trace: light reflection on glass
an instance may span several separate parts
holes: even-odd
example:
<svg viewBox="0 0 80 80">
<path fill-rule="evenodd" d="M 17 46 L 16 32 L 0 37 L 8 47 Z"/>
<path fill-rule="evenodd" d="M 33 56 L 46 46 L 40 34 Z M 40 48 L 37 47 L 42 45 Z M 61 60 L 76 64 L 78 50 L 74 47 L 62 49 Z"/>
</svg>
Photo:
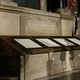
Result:
<svg viewBox="0 0 80 80">
<path fill-rule="evenodd" d="M 14 39 L 14 40 L 26 48 L 41 48 L 41 46 L 29 39 Z"/>
<path fill-rule="evenodd" d="M 66 38 L 69 40 L 79 45 L 80 45 L 80 40 L 79 40 L 75 38 Z"/>
<path fill-rule="evenodd" d="M 74 44 L 64 39 L 60 38 L 55 38 L 53 39 L 60 43 L 66 46 L 73 46 Z"/>
<path fill-rule="evenodd" d="M 35 39 L 37 40 L 45 45 L 49 47 L 55 47 L 60 46 L 60 45 L 48 39 Z"/>
</svg>

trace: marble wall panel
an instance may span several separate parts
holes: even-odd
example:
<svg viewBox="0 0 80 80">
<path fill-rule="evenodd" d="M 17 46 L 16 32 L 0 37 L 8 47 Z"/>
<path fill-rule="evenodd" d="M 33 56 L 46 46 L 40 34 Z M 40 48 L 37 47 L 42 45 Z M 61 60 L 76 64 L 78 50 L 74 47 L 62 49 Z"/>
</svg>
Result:
<svg viewBox="0 0 80 80">
<path fill-rule="evenodd" d="M 49 53 L 50 55 L 50 75 L 52 75 L 63 72 L 62 60 L 61 62 L 60 58 L 60 54 L 62 54 L 60 52 L 56 52 L 56 53 L 51 52 Z"/>
<path fill-rule="evenodd" d="M 21 24 L 22 22 L 21 29 L 21 34 L 23 35 L 36 36 L 56 36 L 61 35 L 61 31 L 60 28 L 61 30 L 60 25 L 60 18 L 56 18 L 52 16 L 53 17 L 49 16 L 42 15 L 32 14 L 28 14 L 21 17 Z"/>
<path fill-rule="evenodd" d="M 0 35 L 20 35 L 20 15 L 15 13 L 1 12 L 0 13 Z"/>
<path fill-rule="evenodd" d="M 71 61 L 71 56 L 69 52 L 70 51 L 64 52 L 63 53 L 67 54 L 65 56 L 65 60 L 63 61 L 61 61 L 61 53 L 63 52 L 58 52 L 54 53 L 52 52 L 44 54 L 32 55 L 26 55 L 25 58 L 25 71 L 24 73 L 24 69 L 22 66 L 21 74 L 21 76 L 22 74 L 21 79 L 24 80 L 24 77 L 26 80 L 29 79 L 27 80 L 32 80 L 47 76 L 52 75 L 58 74 L 63 72 L 70 71 L 75 69 L 79 69 L 80 68 L 79 59 L 78 57 L 76 60 L 76 58 L 72 60 Z M 80 51 L 76 51 L 77 53 Z M 22 65 L 24 65 L 23 63 Z M 24 75 L 25 72 L 25 76 Z"/>
<path fill-rule="evenodd" d="M 76 50 L 75 52 L 74 50 L 74 56 L 75 56 L 73 60 L 74 64 L 74 68 L 77 69 L 79 69 L 80 67 L 80 50 Z"/>
<path fill-rule="evenodd" d="M 15 3 L 11 0 L 0 0 L 0 5 L 4 5 L 11 6 L 17 6 L 17 3 Z"/>
<path fill-rule="evenodd" d="M 48 62 L 48 54 L 47 53 L 45 54 L 31 55 L 26 55 L 25 58 L 25 73 L 24 71 L 25 75 L 24 78 L 25 76 L 25 80 L 32 80 L 43 77 L 48 75 L 49 69 L 48 65 L 49 67 Z M 23 77 L 23 76 L 22 75 L 22 77 Z"/>
<path fill-rule="evenodd" d="M 62 27 L 61 25 L 62 29 L 62 36 L 72 36 L 72 29 L 73 23 L 72 25 L 72 20 L 68 19 L 61 19 L 61 21 Z"/>
<path fill-rule="evenodd" d="M 24 74 L 25 70 L 24 72 L 25 68 L 24 70 L 25 63 L 24 65 L 25 61 L 24 63 L 24 56 L 21 56 L 20 59 L 21 63 L 19 64 L 21 64 L 20 73 L 20 80 L 24 80 L 25 76 L 24 78 L 25 72 Z"/>
<path fill-rule="evenodd" d="M 80 69 L 80 60 L 78 59 L 72 61 L 74 61 L 74 68 L 76 69 Z"/>
</svg>

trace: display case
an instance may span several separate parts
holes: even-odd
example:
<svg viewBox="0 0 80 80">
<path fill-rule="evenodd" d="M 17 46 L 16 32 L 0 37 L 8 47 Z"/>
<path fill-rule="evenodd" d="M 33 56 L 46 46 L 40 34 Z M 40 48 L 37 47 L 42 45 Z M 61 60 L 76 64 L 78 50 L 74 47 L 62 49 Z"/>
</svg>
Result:
<svg viewBox="0 0 80 80">
<path fill-rule="evenodd" d="M 27 36 L 29 37 L 23 36 L 1 36 L 1 38 L 0 36 L 1 40 L 0 44 L 4 44 L 3 43 L 2 41 L 6 41 L 4 42 L 9 43 L 7 44 L 13 48 L 12 52 L 13 51 L 14 52 L 16 50 L 22 54 L 23 53 L 29 54 L 27 53 L 36 54 L 40 53 L 53 52 L 57 52 L 66 51 L 79 50 L 80 48 L 80 39 L 77 38 L 77 37 L 59 36 L 60 37 L 56 36 L 58 37 L 50 36 L 45 36 L 41 37 L 35 36 Z M 6 50 L 3 50 L 6 48 L 0 45 L 0 48 L 4 48 L 2 50 L 0 49 L 2 53 Z"/>
<path fill-rule="evenodd" d="M 8 77 L 17 77 L 18 80 L 24 80 L 29 79 L 30 76 L 31 80 L 36 79 L 42 77 L 44 77 L 44 75 L 40 76 L 35 75 L 38 74 L 42 73 L 41 74 L 48 72 L 48 76 L 57 74 L 68 71 L 74 69 L 78 69 L 79 67 L 78 63 L 77 63 L 79 59 L 78 55 L 80 55 L 78 51 L 77 53 L 77 49 L 79 52 L 80 48 L 80 39 L 76 38 L 78 37 L 66 36 L 0 36 L 0 63 L 3 63 L 0 65 L 0 70 L 1 70 L 3 70 L 2 72 L 0 71 L 0 73 L 1 74 L 3 74 L 3 75 L 2 76 L 0 75 L 1 76 L 0 77 L 7 76 Z M 41 71 L 42 67 L 44 67 L 44 70 Z M 2 69 L 1 67 L 2 65 L 3 67 Z M 5 75 L 2 73 L 4 72 L 5 74 Z M 44 59 L 45 57 L 45 61 Z M 8 62 L 9 60 L 9 64 Z M 70 63 L 71 61 L 71 65 Z M 5 73 L 6 71 L 7 73 Z M 14 75 L 13 73 L 14 71 Z M 36 74 L 33 74 L 34 73 Z M 10 75 L 7 75 L 8 74 Z"/>
</svg>

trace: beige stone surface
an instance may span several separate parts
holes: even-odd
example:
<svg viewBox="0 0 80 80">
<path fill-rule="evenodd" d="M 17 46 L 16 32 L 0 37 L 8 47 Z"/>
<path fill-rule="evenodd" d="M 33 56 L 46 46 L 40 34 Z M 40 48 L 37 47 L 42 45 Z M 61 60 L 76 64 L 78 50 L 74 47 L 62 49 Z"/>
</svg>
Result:
<svg viewBox="0 0 80 80">
<path fill-rule="evenodd" d="M 0 5 L 4 5 L 11 6 L 17 6 L 17 3 L 15 3 L 11 0 L 0 0 Z"/>
<path fill-rule="evenodd" d="M 20 35 L 20 15 L 15 13 L 10 13 L 4 12 L 0 12 L 0 35 Z"/>
<path fill-rule="evenodd" d="M 80 50 L 76 50 L 75 52 L 74 50 L 74 56 L 75 56 L 73 60 L 74 64 L 74 68 L 76 69 L 80 69 Z"/>
<path fill-rule="evenodd" d="M 0 6 L 0 9 L 3 9 L 4 11 L 5 12 L 0 12 L 0 35 L 18 35 L 22 34 L 20 35 L 33 36 L 61 36 L 61 32 L 63 36 L 71 36 L 72 34 L 72 19 L 70 18 L 66 18 L 64 15 L 64 18 L 60 18 L 60 15 L 58 14 L 50 13 L 42 11 L 40 11 L 32 9 L 25 8 L 13 7 Z M 24 80 L 25 77 L 25 80 L 31 80 L 43 77 L 49 75 L 49 74 L 52 75 L 63 72 L 63 71 L 68 71 L 72 69 L 73 69 L 73 61 L 74 63 L 75 69 L 78 69 L 79 67 L 80 66 L 76 64 L 79 64 L 79 58 L 78 56 L 79 50 L 76 55 L 75 53 L 75 59 L 72 61 L 70 61 L 70 57 L 68 54 L 65 61 L 63 62 L 60 60 L 61 52 L 57 52 L 57 53 L 50 52 L 48 56 L 48 53 L 44 54 L 43 52 L 43 54 L 35 55 L 26 55 L 25 57 L 25 61 L 24 63 L 24 58 L 21 58 L 21 80 Z M 21 30 L 21 34 L 20 32 Z M 63 69 L 64 67 L 64 70 Z"/>
<path fill-rule="evenodd" d="M 48 75 L 48 69 L 49 71 L 48 66 L 48 62 L 47 64 L 48 60 L 48 54 L 47 53 L 45 54 L 31 55 L 26 55 L 25 58 L 25 80 L 32 80 L 43 77 Z M 20 73 L 23 74 L 23 73 L 24 72 Z M 20 76 L 23 77 L 23 75 Z M 22 68 L 23 70 L 23 67 Z"/>
<path fill-rule="evenodd" d="M 47 36 L 51 35 L 49 36 L 54 36 L 58 35 L 58 36 L 62 34 L 62 36 L 71 36 L 72 34 L 72 20 L 71 16 L 65 15 L 67 16 L 65 16 L 61 14 L 61 19 L 59 14 L 56 14 L 48 12 L 38 10 L 26 8 L 20 7 L 12 7 L 4 6 L 0 6 L 1 9 L 4 9 L 8 11 L 9 9 L 9 11 L 12 10 L 16 12 L 20 12 L 21 14 L 21 34 L 24 35 L 36 35 L 37 33 L 37 36 L 45 36 L 43 35 Z M 36 30 L 38 29 L 41 31 Z M 33 26 L 35 27 L 32 27 Z"/>
<path fill-rule="evenodd" d="M 74 60 L 73 59 L 74 65 L 75 70 L 76 69 L 80 69 L 80 60 L 78 59 Z"/>
<path fill-rule="evenodd" d="M 40 2 L 41 10 L 46 11 L 47 11 L 47 0 L 40 0 Z"/>
<path fill-rule="evenodd" d="M 72 20 L 67 19 L 63 19 L 61 20 L 62 28 L 62 36 L 72 36 L 72 29 L 73 23 L 72 25 Z"/>
<path fill-rule="evenodd" d="M 24 65 L 24 56 L 21 56 L 20 59 L 21 63 L 20 61 L 21 66 L 20 71 L 20 80 L 24 80 L 24 74 L 25 76 L 24 72 L 25 68 L 24 70 L 25 63 Z"/>
<path fill-rule="evenodd" d="M 60 52 L 56 52 L 56 53 L 51 52 L 49 53 L 50 57 L 50 75 L 53 75 L 63 72 L 62 60 L 61 62 L 60 58 L 60 54 L 62 54 Z"/>
<path fill-rule="evenodd" d="M 21 18 L 21 24 L 22 22 L 21 29 L 21 33 L 22 35 L 33 36 L 57 36 L 61 35 L 61 31 L 60 28 L 61 30 L 60 22 L 60 18 L 58 17 L 54 18 L 56 17 L 43 15 L 31 14 L 23 14 Z"/>
<path fill-rule="evenodd" d="M 26 79 L 30 80 L 33 80 L 43 77 L 50 75 L 53 75 L 64 72 L 76 69 L 79 69 L 80 67 L 79 60 L 80 62 L 79 53 L 80 51 L 74 51 L 75 54 L 75 58 L 72 60 L 70 60 L 71 55 L 70 55 L 69 51 L 63 52 L 65 55 L 65 60 L 63 61 L 61 61 L 61 52 L 55 52 L 57 53 L 49 52 L 49 55 L 48 53 L 44 54 L 32 55 L 26 55 L 25 59 L 25 79 L 28 80 Z M 23 78 L 24 76 L 22 75 L 21 77 Z"/>
<path fill-rule="evenodd" d="M 67 52 L 55 52 L 57 53 L 50 52 L 50 75 L 53 75 L 59 73 L 68 71 L 79 68 L 79 58 L 76 63 L 76 59 L 74 62 L 74 60 L 70 60 L 70 58 L 71 56 L 69 51 L 65 51 Z M 64 61 L 60 60 L 63 59 L 64 59 Z M 65 54 L 65 55 L 64 56 L 64 54 Z M 76 64 L 77 64 L 77 65 L 76 66 Z M 75 69 L 75 67 L 76 67 L 76 68 Z"/>
<path fill-rule="evenodd" d="M 37 35 L 41 35 L 42 37 L 42 35 L 46 36 L 47 34 L 47 36 L 52 35 L 58 35 L 58 32 L 56 28 L 57 28 L 57 27 L 56 23 L 50 22 L 36 21 L 29 20 L 28 22 L 27 20 L 26 28 L 25 29 L 25 33 L 28 35 L 35 35 L 33 36 Z"/>
</svg>

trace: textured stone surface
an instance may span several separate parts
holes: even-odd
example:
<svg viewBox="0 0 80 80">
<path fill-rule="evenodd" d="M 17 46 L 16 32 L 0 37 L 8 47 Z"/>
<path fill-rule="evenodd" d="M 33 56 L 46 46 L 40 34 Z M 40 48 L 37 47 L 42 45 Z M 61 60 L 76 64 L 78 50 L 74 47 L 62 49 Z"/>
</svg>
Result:
<svg viewBox="0 0 80 80">
<path fill-rule="evenodd" d="M 15 3 L 11 0 L 0 0 L 0 5 L 4 5 L 11 6 L 17 6 L 17 3 Z"/>
<path fill-rule="evenodd" d="M 21 35 L 32 36 L 60 36 L 62 32 L 62 35 L 67 36 L 71 35 L 72 33 L 72 27 L 71 29 L 72 23 L 72 19 L 69 19 L 65 18 L 65 17 L 60 19 L 60 15 L 52 13 L 52 14 L 50 13 L 34 10 L 31 9 L 19 8 L 6 7 L 6 11 L 4 8 L 4 12 L 0 12 L 0 35 L 20 35 L 20 31 L 21 31 Z M 43 77 L 48 75 L 52 75 L 65 71 L 67 71 L 71 70 L 70 67 L 73 69 L 73 62 L 74 62 L 75 69 L 78 69 L 79 67 L 80 66 L 76 64 L 79 64 L 78 59 L 79 59 L 77 54 L 75 54 L 75 57 L 73 61 L 71 59 L 70 61 L 70 57 L 68 54 L 67 56 L 63 62 L 59 59 L 62 59 L 60 58 L 61 56 L 61 52 L 57 52 L 59 53 L 49 53 L 49 56 L 48 53 L 44 54 L 34 55 L 26 55 L 25 58 L 25 63 L 24 60 L 24 58 L 20 59 L 22 60 L 21 67 L 21 80 L 24 80 L 24 76 L 25 78 L 25 80 L 32 80 L 38 78 Z M 64 55 L 62 58 L 64 59 Z M 76 52 L 79 53 L 79 52 L 80 51 Z M 70 62 L 71 64 L 71 65 L 69 64 Z M 61 19 L 61 24 L 60 22 Z M 24 68 L 25 65 L 25 70 Z M 1 6 L 0 8 L 2 8 Z M 23 64 L 24 62 L 25 64 Z M 67 68 L 66 66 L 67 64 Z M 63 69 L 64 67 L 64 70 Z"/>
<path fill-rule="evenodd" d="M 25 76 L 26 74 L 25 79 L 28 80 L 32 80 L 38 78 L 43 77 L 48 75 L 48 73 L 47 73 L 49 69 L 48 68 L 48 63 L 47 65 L 48 59 L 48 54 L 47 53 L 45 54 L 31 55 L 26 55 L 25 58 Z M 23 70 L 23 67 L 22 68 Z M 24 73 L 24 72 L 23 71 L 23 73 Z M 23 76 L 22 75 L 22 77 L 23 77 Z M 23 79 L 22 78 L 22 80 L 23 80 Z"/>
<path fill-rule="evenodd" d="M 11 13 L 4 12 L 0 12 L 0 35 L 20 35 L 20 15 L 19 14 Z"/>
<path fill-rule="evenodd" d="M 79 69 L 80 67 L 80 50 L 76 50 L 78 51 L 74 51 L 74 54 L 75 56 L 73 60 L 74 64 L 74 68 L 77 69 Z"/>
<path fill-rule="evenodd" d="M 22 17 L 22 21 L 21 19 L 22 23 L 21 29 L 22 27 L 21 31 L 22 35 L 26 35 L 29 36 L 27 35 L 32 36 L 57 36 L 61 35 L 61 31 L 60 28 L 61 30 L 60 23 L 60 18 L 56 17 L 58 18 L 56 18 L 52 16 L 46 16 L 43 12 L 44 15 L 30 14 L 26 14 L 25 16 L 25 13 Z"/>
<path fill-rule="evenodd" d="M 53 75 L 63 72 L 62 60 L 61 62 L 60 58 L 60 54 L 62 54 L 60 52 L 56 52 L 56 53 L 51 52 L 49 53 L 50 55 L 50 75 Z"/>
<path fill-rule="evenodd" d="M 40 0 L 41 5 L 40 3 L 41 9 L 41 10 L 46 11 L 47 11 L 47 2 L 46 1 L 48 0 Z"/>
<path fill-rule="evenodd" d="M 62 31 L 62 36 L 72 36 L 72 25 L 73 27 L 72 19 L 67 19 L 67 17 L 65 17 L 61 19 L 61 23 Z"/>
</svg>

